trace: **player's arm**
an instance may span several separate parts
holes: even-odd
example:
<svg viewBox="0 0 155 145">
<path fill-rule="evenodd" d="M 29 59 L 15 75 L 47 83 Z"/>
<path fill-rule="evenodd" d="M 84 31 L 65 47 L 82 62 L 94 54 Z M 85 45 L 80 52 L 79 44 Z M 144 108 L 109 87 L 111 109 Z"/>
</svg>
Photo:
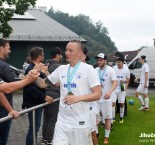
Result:
<svg viewBox="0 0 155 145">
<path fill-rule="evenodd" d="M 44 79 L 39 77 L 35 82 L 36 85 L 40 88 L 45 88 L 50 85 L 52 84 L 50 80 L 47 78 Z"/>
<path fill-rule="evenodd" d="M 99 100 L 102 93 L 101 94 L 102 90 L 101 92 L 101 86 L 99 85 L 91 88 L 91 93 L 87 95 L 85 95 L 78 97 L 79 99 L 79 101 L 91 102 L 92 101 Z"/>
<path fill-rule="evenodd" d="M 115 73 L 114 69 L 111 69 L 110 73 L 110 77 L 112 84 L 111 86 L 104 96 L 105 99 L 109 99 L 112 93 L 115 89 L 117 87 L 117 83 L 118 81 L 116 75 L 116 71 Z"/>
<path fill-rule="evenodd" d="M 112 84 L 111 88 L 107 91 L 104 97 L 105 99 L 109 99 L 111 95 L 111 94 L 115 89 L 117 85 L 117 80 L 112 80 Z"/>
<path fill-rule="evenodd" d="M 99 85 L 91 88 L 91 93 L 87 95 L 79 96 L 74 96 L 74 93 L 73 95 L 69 95 L 64 98 L 64 103 L 69 104 L 71 104 L 83 101 L 85 102 L 89 102 L 97 100 L 99 100 L 101 96 L 101 91 L 102 93 L 101 88 L 101 86 Z"/>
<path fill-rule="evenodd" d="M 56 70 L 49 75 L 44 79 L 39 77 L 35 82 L 36 85 L 40 88 L 46 88 L 48 86 L 53 85 L 58 86 L 60 79 L 59 81 L 58 71 L 58 67 Z"/>
<path fill-rule="evenodd" d="M 144 87 L 146 87 L 147 89 L 148 85 L 147 86 L 148 78 L 148 72 L 145 72 L 145 80 Z"/>
<path fill-rule="evenodd" d="M 129 85 L 130 79 L 130 78 L 126 78 L 126 81 L 124 82 L 125 84 L 125 89 L 126 91 Z"/>
</svg>

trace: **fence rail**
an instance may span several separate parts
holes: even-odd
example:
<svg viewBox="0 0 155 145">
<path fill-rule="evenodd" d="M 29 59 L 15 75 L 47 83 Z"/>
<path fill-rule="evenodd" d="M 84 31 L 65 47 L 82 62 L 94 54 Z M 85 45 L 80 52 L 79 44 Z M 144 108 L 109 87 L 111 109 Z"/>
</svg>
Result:
<svg viewBox="0 0 155 145">
<path fill-rule="evenodd" d="M 33 122 L 33 145 L 37 145 L 36 137 L 35 136 L 35 129 L 36 131 L 35 126 L 35 110 L 37 110 L 38 109 L 46 106 L 50 104 L 47 102 L 42 104 L 26 109 L 19 112 L 19 114 L 20 116 L 25 114 L 26 113 L 27 113 L 32 111 L 33 113 L 33 120 L 32 118 Z M 0 118 L 0 123 L 6 122 L 7 121 L 13 119 L 13 115 L 8 115 L 10 116 L 5 117 L 1 119 Z M 58 99 L 54 99 L 52 103 L 53 103 L 60 100 L 59 97 Z"/>
<path fill-rule="evenodd" d="M 46 106 L 50 104 L 47 102 L 39 105 L 37 105 L 35 106 L 21 111 L 19 112 L 20 116 L 25 114 L 26 113 L 31 112 L 32 111 Z M 1 119 L 0 118 L 0 123 L 6 122 L 7 121 L 13 119 L 13 115 L 10 115 L 5 117 Z M 58 99 L 54 99 L 53 102 L 59 101 L 59 97 Z"/>
</svg>

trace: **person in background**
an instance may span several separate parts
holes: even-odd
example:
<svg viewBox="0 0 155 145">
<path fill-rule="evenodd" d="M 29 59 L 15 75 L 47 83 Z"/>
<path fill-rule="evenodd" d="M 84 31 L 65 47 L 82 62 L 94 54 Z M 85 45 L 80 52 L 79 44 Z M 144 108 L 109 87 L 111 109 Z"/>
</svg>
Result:
<svg viewBox="0 0 155 145">
<path fill-rule="evenodd" d="M 117 58 L 122 57 L 124 58 L 124 63 L 123 67 L 124 67 L 128 70 L 129 70 L 126 62 L 125 57 L 121 52 L 117 51 L 114 56 L 117 61 Z M 127 110 L 127 100 L 125 97 L 125 106 L 124 115 L 127 115 L 128 111 Z M 117 99 L 116 104 L 116 109 L 117 107 L 116 112 L 119 113 L 120 113 L 120 109 L 119 104 Z M 130 82 L 126 83 L 127 88 L 129 84 L 129 83 Z M 131 72 L 130 75 L 132 75 Z"/>
<path fill-rule="evenodd" d="M 96 119 L 97 116 L 95 104 L 95 101 L 91 101 L 93 102 L 89 102 L 89 115 L 90 125 L 90 129 L 92 137 L 93 145 L 97 145 L 98 143 L 97 135 L 96 134 L 96 130 L 99 131 L 97 129 L 99 128 L 95 126 L 97 126 L 97 117 Z M 88 53 L 88 49 L 85 47 L 84 46 L 83 55 L 81 57 L 81 61 L 87 63 L 88 60 L 89 62 L 89 58 L 87 54 Z"/>
<path fill-rule="evenodd" d="M 31 83 L 23 88 L 23 102 L 22 107 L 23 109 L 33 107 L 42 103 L 46 102 L 50 103 L 54 100 L 51 97 L 46 95 L 45 89 L 39 88 L 35 83 Z M 36 67 L 34 66 L 41 63 L 44 61 L 44 52 L 43 48 L 37 47 L 33 47 L 30 52 L 30 56 L 32 61 L 30 65 L 28 67 L 25 72 L 25 76 L 26 75 L 32 70 Z M 26 138 L 26 145 L 33 145 L 33 116 L 32 112 L 28 112 L 29 126 L 28 132 Z M 39 130 L 41 124 L 41 120 L 43 108 L 40 108 L 35 111 L 35 129 L 36 140 L 37 138 L 37 133 Z M 41 69 L 39 70 L 40 74 L 39 77 L 44 78 L 46 77 L 46 74 L 43 73 Z"/>
<path fill-rule="evenodd" d="M 117 86 L 113 93 L 112 93 L 113 109 L 113 122 L 115 122 L 115 111 L 116 101 L 117 99 L 120 107 L 120 123 L 123 123 L 124 111 L 125 100 L 127 87 L 128 87 L 127 84 L 129 83 L 130 79 L 130 74 L 129 70 L 123 67 L 124 65 L 124 58 L 122 57 L 118 57 L 116 63 L 116 64 L 113 68 L 116 73 L 117 78 L 118 82 Z"/>
<path fill-rule="evenodd" d="M 23 74 L 25 74 L 25 72 L 31 62 L 31 57 L 29 56 L 27 56 L 23 65 Z"/>
<path fill-rule="evenodd" d="M 143 110 L 148 111 L 149 109 L 149 98 L 148 94 L 149 80 L 149 67 L 146 60 L 146 56 L 144 55 L 142 55 L 139 59 L 139 61 L 142 65 L 140 78 L 140 82 L 138 87 L 136 91 L 136 96 L 140 102 L 141 103 L 141 107 L 137 110 Z M 137 82 L 139 78 L 137 78 L 136 77 L 135 82 Z M 144 97 L 144 101 L 143 99 L 141 95 L 140 95 L 141 93 Z M 144 102 L 145 100 L 145 104 Z"/>
<path fill-rule="evenodd" d="M 101 109 L 103 119 L 105 120 L 105 133 L 103 142 L 104 144 L 108 144 L 109 142 L 109 138 L 111 126 L 112 112 L 112 102 L 111 95 L 114 90 L 115 89 L 117 85 L 117 81 L 116 74 L 112 67 L 108 66 L 107 63 L 107 56 L 105 54 L 101 53 L 95 57 L 97 60 L 98 68 L 97 66 L 96 70 L 100 79 L 100 83 L 102 87 L 102 95 L 100 99 L 97 103 L 98 107 L 98 111 L 99 113 Z"/>
<path fill-rule="evenodd" d="M 42 131 L 43 139 L 41 143 L 43 145 L 52 145 L 52 141 L 53 139 L 55 126 L 57 119 L 58 112 L 59 108 L 59 101 L 57 101 L 45 107 L 44 110 L 43 124 Z M 57 68 L 61 65 L 62 57 L 62 52 L 60 48 L 56 47 L 51 50 L 51 58 L 52 59 L 48 60 L 48 71 L 50 74 Z M 46 93 L 47 95 L 52 97 L 52 99 L 55 99 L 60 98 L 60 87 L 57 87 L 51 84 L 51 85 L 46 88 Z"/>
</svg>

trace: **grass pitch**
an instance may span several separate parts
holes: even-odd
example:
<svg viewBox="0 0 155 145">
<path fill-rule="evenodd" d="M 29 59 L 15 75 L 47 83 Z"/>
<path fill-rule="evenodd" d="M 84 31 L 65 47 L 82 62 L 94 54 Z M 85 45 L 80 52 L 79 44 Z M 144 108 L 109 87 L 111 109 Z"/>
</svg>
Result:
<svg viewBox="0 0 155 145">
<path fill-rule="evenodd" d="M 139 111 L 138 109 L 140 106 L 140 104 L 137 98 L 135 97 L 127 97 L 127 100 L 133 99 L 134 101 L 134 105 L 129 105 L 128 103 L 128 115 L 124 117 L 124 123 L 122 124 L 119 123 L 119 115 L 117 112 L 116 117 L 116 123 L 115 121 L 112 131 L 111 129 L 109 144 L 107 145 L 154 145 L 155 143 L 155 97 L 151 96 L 150 97 L 150 110 L 146 112 L 147 111 Z M 103 145 L 104 129 L 100 127 L 99 130 L 99 134 L 100 134 L 99 138 L 99 142 L 98 145 Z M 141 133 L 144 133 L 148 135 L 152 135 L 152 137 L 140 137 Z"/>
</svg>

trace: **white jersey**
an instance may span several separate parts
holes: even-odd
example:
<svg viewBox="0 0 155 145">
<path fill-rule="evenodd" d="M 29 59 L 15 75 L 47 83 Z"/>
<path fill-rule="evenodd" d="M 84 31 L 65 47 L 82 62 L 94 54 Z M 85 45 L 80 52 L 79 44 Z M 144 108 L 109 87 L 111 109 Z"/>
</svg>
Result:
<svg viewBox="0 0 155 145">
<path fill-rule="evenodd" d="M 116 89 L 120 89 L 120 81 L 126 81 L 127 78 L 130 78 L 130 73 L 128 68 L 127 67 L 126 68 L 124 64 L 122 69 L 119 69 L 117 65 L 113 67 L 114 71 L 116 72 L 117 80 L 118 81 Z"/>
<path fill-rule="evenodd" d="M 102 92 L 103 94 L 107 92 L 112 86 L 112 81 L 117 80 L 116 75 L 116 74 L 113 68 L 107 65 L 106 65 L 105 69 L 107 70 L 102 69 L 104 70 L 100 69 L 102 70 L 99 69 L 101 68 L 97 67 L 96 70 L 99 75 L 99 71 L 101 71 L 101 74 L 104 73 L 104 75 L 102 77 L 101 82 L 102 88 Z"/>
<path fill-rule="evenodd" d="M 57 124 L 62 125 L 62 124 L 71 127 L 80 128 L 89 127 L 89 102 L 80 102 L 73 104 L 67 106 L 63 101 L 64 97 L 66 97 L 68 93 L 67 84 L 67 72 L 70 65 L 69 64 L 67 65 L 63 65 L 57 68 L 52 74 L 48 76 L 48 79 L 54 84 L 59 83 L 60 85 L 60 100 L 59 111 L 58 115 Z M 71 85 L 71 89 L 72 93 L 76 96 L 80 96 L 90 94 L 91 91 L 90 88 L 100 85 L 99 79 L 97 74 L 95 70 L 92 66 L 85 63 L 81 62 L 72 80 Z M 74 68 L 69 68 L 72 69 Z"/>
<path fill-rule="evenodd" d="M 149 67 L 147 63 L 145 63 L 142 65 L 142 68 L 141 68 L 140 83 L 144 84 L 145 83 L 145 74 L 147 72 L 149 73 Z M 148 78 L 148 81 L 147 84 L 149 84 L 149 78 Z M 149 77 L 149 76 L 148 77 Z"/>
</svg>

